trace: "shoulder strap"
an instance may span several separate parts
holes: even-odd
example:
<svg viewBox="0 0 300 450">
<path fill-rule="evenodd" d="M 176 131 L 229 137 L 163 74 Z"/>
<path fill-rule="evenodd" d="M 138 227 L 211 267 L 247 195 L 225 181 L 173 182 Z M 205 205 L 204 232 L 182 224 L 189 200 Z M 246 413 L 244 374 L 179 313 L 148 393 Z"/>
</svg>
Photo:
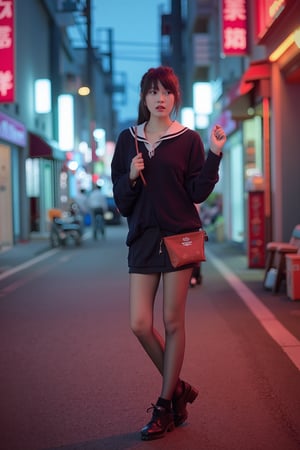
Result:
<svg viewBox="0 0 300 450">
<path fill-rule="evenodd" d="M 137 127 L 135 127 L 135 134 L 134 132 L 135 141 L 136 153 L 139 154 L 138 142 L 137 137 Z M 145 187 L 147 184 L 145 178 L 141 170 L 140 175 L 140 176 Z"/>
</svg>

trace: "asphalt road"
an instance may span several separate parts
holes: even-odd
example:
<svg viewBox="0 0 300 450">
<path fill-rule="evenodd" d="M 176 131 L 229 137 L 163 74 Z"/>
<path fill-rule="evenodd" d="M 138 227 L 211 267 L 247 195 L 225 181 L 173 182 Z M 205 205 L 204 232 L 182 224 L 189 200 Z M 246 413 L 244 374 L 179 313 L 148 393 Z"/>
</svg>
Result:
<svg viewBox="0 0 300 450">
<path fill-rule="evenodd" d="M 182 376 L 200 390 L 199 398 L 189 408 L 189 418 L 186 424 L 159 440 L 150 442 L 140 442 L 139 430 L 151 418 L 145 411 L 159 397 L 160 377 L 131 333 L 128 323 L 128 281 L 125 240 L 125 226 L 108 227 L 106 240 L 95 242 L 87 238 L 81 248 L 70 246 L 65 249 L 47 253 L 36 263 L 16 272 L 0 281 L 0 409 L 0 450 L 124 450 L 128 449 L 213 450 L 300 450 L 300 370 L 293 360 L 268 329 L 235 289 L 228 276 L 218 269 L 218 262 L 226 265 L 226 255 L 221 255 L 214 244 L 209 244 L 209 258 L 202 268 L 203 285 L 190 289 L 186 315 L 187 331 L 186 354 Z M 256 271 L 240 270 L 244 282 L 256 294 L 261 293 L 261 304 L 273 311 L 274 315 L 295 339 L 295 352 L 300 338 L 300 303 L 289 301 L 283 296 L 273 297 L 261 291 Z M 160 329 L 161 291 L 155 309 L 157 324 Z M 255 301 L 246 289 L 243 297 Z M 239 261 L 237 254 L 234 263 L 239 273 Z"/>
</svg>

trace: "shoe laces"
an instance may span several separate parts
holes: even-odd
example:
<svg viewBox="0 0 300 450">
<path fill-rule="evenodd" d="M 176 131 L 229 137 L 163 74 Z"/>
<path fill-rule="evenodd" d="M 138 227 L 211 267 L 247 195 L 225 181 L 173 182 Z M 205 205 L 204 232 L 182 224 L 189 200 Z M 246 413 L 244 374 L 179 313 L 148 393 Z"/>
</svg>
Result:
<svg viewBox="0 0 300 450">
<path fill-rule="evenodd" d="M 152 411 L 154 415 L 155 412 L 159 412 L 160 411 L 160 407 L 159 407 L 156 405 L 152 403 L 151 402 L 151 406 L 147 408 L 146 412 L 149 413 L 151 411 Z"/>
<path fill-rule="evenodd" d="M 152 412 L 152 421 L 154 421 L 159 418 L 161 417 L 161 415 L 167 412 L 166 408 L 165 408 L 161 406 L 156 405 L 152 403 L 151 404 L 151 405 L 146 411 L 148 414 L 151 410 Z"/>
</svg>

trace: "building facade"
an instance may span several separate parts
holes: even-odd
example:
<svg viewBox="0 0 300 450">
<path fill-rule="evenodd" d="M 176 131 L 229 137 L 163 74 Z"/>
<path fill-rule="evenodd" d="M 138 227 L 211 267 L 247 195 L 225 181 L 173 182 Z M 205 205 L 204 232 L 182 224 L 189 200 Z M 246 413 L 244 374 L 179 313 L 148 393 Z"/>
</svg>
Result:
<svg viewBox="0 0 300 450">
<path fill-rule="evenodd" d="M 49 228 L 48 210 L 54 207 L 67 209 L 71 197 L 75 195 L 80 186 L 79 175 L 87 174 L 92 179 L 95 164 L 99 162 L 97 154 L 97 145 L 92 132 L 99 128 L 106 130 L 108 136 L 112 136 L 114 115 L 111 103 L 111 74 L 104 70 L 101 57 L 91 38 L 91 1 L 8 0 L 0 4 L 0 27 L 1 31 L 0 48 L 0 246 L 9 246 L 21 240 L 26 241 L 34 235 L 48 234 Z M 70 116 L 59 111 L 65 99 L 73 107 Z M 78 88 L 84 85 L 90 88 L 91 96 L 78 95 Z M 74 169 L 74 164 L 81 168 L 80 172 Z M 65 134 L 71 139 L 66 143 Z M 37 89 L 42 86 L 42 91 Z"/>
<path fill-rule="evenodd" d="M 170 46 L 163 55 L 163 60 L 176 67 L 178 55 L 181 55 L 181 81 L 184 91 L 184 107 L 194 108 L 193 87 L 195 83 L 209 83 L 211 87 L 213 108 L 203 126 L 196 126 L 207 147 L 209 130 L 217 122 L 224 127 L 228 137 L 223 156 L 220 181 L 216 189 L 221 192 L 224 223 L 223 237 L 228 241 L 241 245 L 249 255 L 249 266 L 263 267 L 265 243 L 271 240 L 288 240 L 294 225 L 300 222 L 300 213 L 295 200 L 300 190 L 300 179 L 298 172 L 300 154 L 297 134 L 300 90 L 299 80 L 300 64 L 300 6 L 298 0 L 262 0 L 256 1 L 238 0 L 234 2 L 223 0 L 190 0 L 178 2 L 174 1 L 171 16 L 163 18 L 164 31 L 168 30 Z M 172 32 L 173 23 L 177 22 L 180 13 L 181 52 L 177 51 Z"/>
</svg>

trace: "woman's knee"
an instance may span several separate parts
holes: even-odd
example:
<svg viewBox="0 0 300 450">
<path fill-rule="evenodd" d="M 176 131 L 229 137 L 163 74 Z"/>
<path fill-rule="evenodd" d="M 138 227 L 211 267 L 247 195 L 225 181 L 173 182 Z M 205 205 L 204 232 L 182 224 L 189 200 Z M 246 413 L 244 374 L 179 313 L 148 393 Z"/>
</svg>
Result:
<svg viewBox="0 0 300 450">
<path fill-rule="evenodd" d="M 184 329 L 184 321 L 180 318 L 176 318 L 172 317 L 174 318 L 164 318 L 164 325 L 165 331 L 167 335 L 171 335 L 182 332 Z"/>
<path fill-rule="evenodd" d="M 151 333 L 151 328 L 150 324 L 147 323 L 147 321 L 140 319 L 142 320 L 131 320 L 130 326 L 133 333 L 136 337 L 140 339 L 140 338 L 145 337 Z"/>
</svg>

